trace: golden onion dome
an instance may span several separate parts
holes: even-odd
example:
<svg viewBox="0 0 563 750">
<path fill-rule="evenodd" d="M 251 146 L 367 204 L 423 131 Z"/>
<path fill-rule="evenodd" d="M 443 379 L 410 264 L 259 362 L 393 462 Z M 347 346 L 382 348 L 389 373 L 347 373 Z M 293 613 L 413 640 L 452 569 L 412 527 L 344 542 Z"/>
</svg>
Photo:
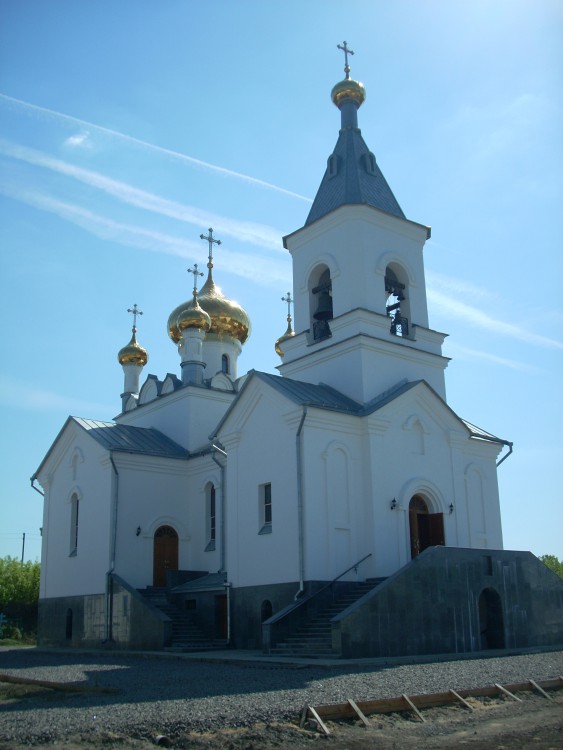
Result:
<svg viewBox="0 0 563 750">
<path fill-rule="evenodd" d="M 144 366 L 148 360 L 148 352 L 136 341 L 136 330 L 134 327 L 130 342 L 118 352 L 118 360 L 121 365 L 125 365 L 132 364 Z"/>
<path fill-rule="evenodd" d="M 295 333 L 292 328 L 290 320 L 289 320 L 287 329 L 285 333 L 281 337 L 276 340 L 275 345 L 275 350 L 278 355 L 283 358 L 284 352 L 281 347 L 282 343 L 295 336 Z"/>
<path fill-rule="evenodd" d="M 365 87 L 362 83 L 349 78 L 345 78 L 334 86 L 331 92 L 331 98 L 334 104 L 340 108 L 341 104 L 347 99 L 351 99 L 356 102 L 358 109 L 362 104 L 366 97 Z"/>
<path fill-rule="evenodd" d="M 190 328 L 208 331 L 211 326 L 211 320 L 209 315 L 199 304 L 196 295 L 186 309 L 181 311 L 177 317 L 176 326 L 180 333 L 185 329 Z"/>
<path fill-rule="evenodd" d="M 249 316 L 239 304 L 226 298 L 215 284 L 210 271 L 206 282 L 198 294 L 198 303 L 209 316 L 211 321 L 208 336 L 222 337 L 226 336 L 237 339 L 243 345 L 248 338 L 251 327 Z M 185 302 L 174 310 L 168 318 L 168 332 L 170 337 L 174 342 L 179 343 L 181 336 L 181 332 L 178 326 L 178 317 L 191 303 Z"/>
</svg>

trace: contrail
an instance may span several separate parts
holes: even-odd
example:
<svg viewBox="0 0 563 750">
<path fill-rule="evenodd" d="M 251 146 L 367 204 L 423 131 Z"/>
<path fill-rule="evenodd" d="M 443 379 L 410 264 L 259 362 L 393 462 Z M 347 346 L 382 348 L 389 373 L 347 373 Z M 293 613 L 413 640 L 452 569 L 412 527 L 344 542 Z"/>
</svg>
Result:
<svg viewBox="0 0 563 750">
<path fill-rule="evenodd" d="M 191 157 L 187 155 L 146 142 L 129 135 L 62 113 L 29 103 L 7 95 L 0 93 L 0 100 L 10 104 L 22 107 L 31 112 L 71 123 L 103 133 L 113 138 L 119 139 L 148 151 L 161 154 L 179 161 L 204 168 L 211 171 L 265 188 L 276 191 L 311 204 L 312 199 L 281 187 L 241 173 Z"/>
<path fill-rule="evenodd" d="M 36 150 L 12 144 L 0 138 L 0 154 L 65 175 L 104 192 L 128 204 L 178 220 L 201 226 L 218 226 L 222 232 L 243 241 L 275 250 L 284 254 L 281 242 L 282 232 L 265 225 L 218 216 L 187 205 L 183 205 L 139 189 L 96 172 L 72 165 L 44 154 Z"/>
</svg>

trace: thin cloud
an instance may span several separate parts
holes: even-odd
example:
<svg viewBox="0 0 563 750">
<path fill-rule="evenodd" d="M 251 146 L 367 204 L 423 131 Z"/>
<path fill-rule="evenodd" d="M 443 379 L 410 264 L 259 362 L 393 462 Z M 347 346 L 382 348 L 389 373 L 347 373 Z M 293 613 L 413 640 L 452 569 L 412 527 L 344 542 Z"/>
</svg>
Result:
<svg viewBox="0 0 563 750">
<path fill-rule="evenodd" d="M 73 148 L 92 148 L 92 145 L 89 132 L 84 132 L 84 131 L 68 137 L 65 141 L 63 145 Z"/>
<path fill-rule="evenodd" d="M 437 272 L 427 271 L 426 276 L 427 281 L 433 286 L 445 288 L 449 292 L 454 292 L 457 294 L 464 294 L 474 299 L 490 299 L 494 296 L 490 291 L 480 286 L 478 287 L 464 280 L 448 276 Z"/>
<path fill-rule="evenodd" d="M 563 343 L 553 339 L 533 333 L 512 324 L 503 322 L 496 318 L 492 318 L 473 306 L 447 296 L 432 289 L 428 289 L 428 299 L 433 305 L 449 315 L 459 318 L 472 325 L 502 336 L 506 336 L 530 344 L 547 348 L 563 349 Z"/>
<path fill-rule="evenodd" d="M 252 244 L 285 253 L 281 243 L 282 232 L 271 227 L 253 222 L 247 222 L 216 215 L 192 206 L 184 205 L 134 187 L 126 183 L 109 178 L 97 172 L 79 167 L 49 156 L 37 150 L 25 147 L 0 139 L 0 153 L 18 160 L 65 175 L 104 192 L 127 204 L 200 227 L 213 226 L 220 229 L 221 233 Z"/>
<path fill-rule="evenodd" d="M 116 406 L 87 401 L 62 395 L 49 390 L 39 389 L 29 384 L 25 384 L 7 377 L 0 377 L 0 402 L 5 407 L 11 407 L 19 410 L 24 409 L 30 411 L 63 411 L 69 413 L 97 414 L 102 413 L 113 414 Z"/>
<path fill-rule="evenodd" d="M 128 143 L 134 146 L 153 153 L 158 153 L 172 159 L 218 173 L 224 176 L 244 181 L 254 185 L 281 193 L 308 203 L 312 203 L 312 199 L 268 182 L 177 152 L 146 142 L 129 135 L 52 110 L 17 99 L 4 94 L 0 94 L 0 101 L 13 106 L 21 108 L 32 114 L 78 125 L 82 127 Z"/>
<path fill-rule="evenodd" d="M 461 346 L 446 344 L 448 350 L 448 354 L 456 358 L 474 359 L 485 360 L 492 363 L 515 370 L 528 373 L 538 374 L 542 372 L 540 368 L 515 360 L 498 356 L 490 353 Z"/>
<path fill-rule="evenodd" d="M 182 257 L 191 262 L 201 259 L 202 249 L 201 244 L 173 236 L 169 234 L 116 221 L 95 213 L 88 209 L 35 192 L 10 188 L 9 190 L 0 185 L 0 192 L 23 203 L 54 214 L 65 220 L 75 224 L 97 237 L 126 246 Z M 222 254 L 220 264 L 221 270 L 255 282 L 263 286 L 277 288 L 280 283 L 287 284 L 290 277 L 289 263 L 274 262 L 269 258 L 229 251 Z"/>
</svg>

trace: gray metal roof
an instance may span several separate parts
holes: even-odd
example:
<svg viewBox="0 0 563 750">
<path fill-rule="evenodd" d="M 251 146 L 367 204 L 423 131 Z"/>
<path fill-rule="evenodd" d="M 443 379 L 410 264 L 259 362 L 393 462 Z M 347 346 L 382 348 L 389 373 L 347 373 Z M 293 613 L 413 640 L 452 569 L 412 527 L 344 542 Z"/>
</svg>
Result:
<svg viewBox="0 0 563 750">
<path fill-rule="evenodd" d="M 110 451 L 149 455 L 153 456 L 180 459 L 189 457 L 188 451 L 155 428 L 143 428 L 130 425 L 118 424 L 74 417 L 70 418 L 81 427 L 102 446 Z"/>
<path fill-rule="evenodd" d="M 511 442 L 500 438 L 467 421 L 467 420 L 462 419 L 462 421 L 469 430 L 472 437 L 476 437 L 482 439 L 507 445 L 512 445 Z"/>
<path fill-rule="evenodd" d="M 295 403 L 356 414 L 363 408 L 360 404 L 330 386 L 322 384 L 312 384 L 262 372 L 255 371 L 254 375 L 272 386 L 279 392 L 291 399 Z"/>
<path fill-rule="evenodd" d="M 304 226 L 306 226 L 339 207 L 350 204 L 364 204 L 377 208 L 402 219 L 406 218 L 395 197 L 364 140 L 359 129 L 355 128 L 342 129 L 320 186 Z"/>
</svg>

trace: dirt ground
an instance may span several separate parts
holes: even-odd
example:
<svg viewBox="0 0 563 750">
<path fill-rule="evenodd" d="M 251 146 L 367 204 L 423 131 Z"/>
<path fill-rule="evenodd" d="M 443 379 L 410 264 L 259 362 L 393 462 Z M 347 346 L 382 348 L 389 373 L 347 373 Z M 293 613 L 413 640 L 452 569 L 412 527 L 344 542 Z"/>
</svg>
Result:
<svg viewBox="0 0 563 750">
<path fill-rule="evenodd" d="M 326 723 L 331 735 L 327 736 L 310 720 L 303 728 L 299 728 L 299 716 L 293 722 L 258 725 L 245 729 L 222 729 L 207 733 L 191 733 L 168 737 L 132 737 L 103 733 L 83 737 L 63 736 L 48 745 L 67 750 L 148 750 L 158 745 L 183 750 L 271 750 L 285 748 L 296 750 L 316 748 L 330 750 L 401 750 L 412 747 L 418 750 L 442 750 L 452 748 L 466 748 L 470 750 L 563 750 L 563 691 L 551 693 L 551 700 L 529 693 L 521 693 L 522 703 L 517 703 L 509 699 L 467 699 L 473 710 L 458 706 L 423 710 L 424 723 L 410 713 L 369 716 L 369 728 L 358 722 L 344 721 Z M 2 685 L 0 691 L 0 727 L 2 705 L 29 699 L 30 687 Z M 0 750 L 29 750 L 30 744 L 5 743 L 0 740 Z M 32 688 L 34 700 L 38 698 L 38 688 Z M 44 690 L 44 699 L 48 701 L 51 691 Z"/>
</svg>

